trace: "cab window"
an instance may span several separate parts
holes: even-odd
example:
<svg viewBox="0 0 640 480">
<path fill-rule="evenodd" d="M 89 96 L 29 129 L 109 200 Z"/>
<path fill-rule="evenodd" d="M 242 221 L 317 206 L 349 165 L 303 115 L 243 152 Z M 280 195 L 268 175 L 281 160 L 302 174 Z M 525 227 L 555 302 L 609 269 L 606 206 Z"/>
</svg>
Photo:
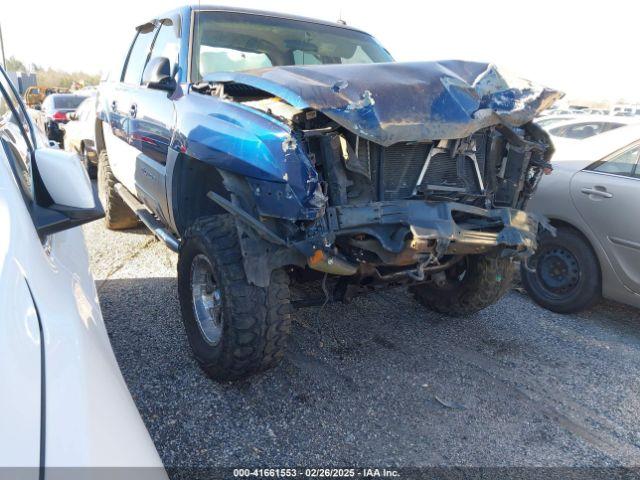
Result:
<svg viewBox="0 0 640 480">
<path fill-rule="evenodd" d="M 152 25 L 151 28 L 141 28 L 135 38 L 127 60 L 123 77 L 123 82 L 132 85 L 140 85 L 142 77 L 143 70 L 149 56 L 151 46 L 155 33 Z"/>
<path fill-rule="evenodd" d="M 153 45 L 150 58 L 163 57 L 169 59 L 174 70 L 178 64 L 179 60 L 180 41 L 176 34 L 175 28 L 170 20 L 164 20 L 160 27 Z"/>
</svg>

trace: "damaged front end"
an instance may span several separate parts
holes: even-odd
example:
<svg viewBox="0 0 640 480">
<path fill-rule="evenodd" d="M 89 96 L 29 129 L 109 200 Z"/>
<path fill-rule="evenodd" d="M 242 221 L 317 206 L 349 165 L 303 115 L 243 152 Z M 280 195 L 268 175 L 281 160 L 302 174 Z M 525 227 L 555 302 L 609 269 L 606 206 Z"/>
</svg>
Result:
<svg viewBox="0 0 640 480">
<path fill-rule="evenodd" d="M 542 174 L 550 172 L 553 148 L 546 133 L 530 121 L 558 98 L 559 93 L 529 85 L 511 87 L 491 65 L 459 62 L 440 63 L 357 65 L 329 65 L 313 67 L 282 67 L 208 78 L 211 93 L 279 120 L 289 132 L 282 140 L 283 170 L 295 172 L 301 157 L 315 170 L 306 176 L 285 174 L 281 183 L 246 177 L 245 184 L 226 177 L 226 186 L 234 194 L 232 203 L 212 192 L 209 198 L 237 216 L 249 281 L 259 285 L 268 283 L 271 269 L 286 265 L 295 265 L 346 278 L 344 284 L 371 287 L 438 280 L 440 274 L 469 254 L 489 254 L 526 257 L 534 252 L 540 219 L 523 211 Z M 282 211 L 287 202 L 297 205 L 297 210 Z"/>
</svg>

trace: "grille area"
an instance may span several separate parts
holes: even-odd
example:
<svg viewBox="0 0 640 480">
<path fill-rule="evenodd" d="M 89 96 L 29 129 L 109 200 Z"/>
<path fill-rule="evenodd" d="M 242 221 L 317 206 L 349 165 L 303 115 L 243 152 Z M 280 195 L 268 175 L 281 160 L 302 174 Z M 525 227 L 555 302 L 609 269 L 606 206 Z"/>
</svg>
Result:
<svg viewBox="0 0 640 480">
<path fill-rule="evenodd" d="M 452 157 L 452 151 L 455 141 L 450 141 L 446 148 L 435 143 L 408 143 L 396 144 L 389 147 L 379 147 L 380 161 L 380 169 L 375 158 L 371 158 L 372 173 L 375 182 L 380 182 L 381 200 L 394 200 L 410 198 L 419 179 L 421 172 L 431 148 L 435 149 L 431 155 L 427 170 L 416 191 L 427 194 L 433 192 L 439 195 L 480 194 L 483 188 L 478 178 L 478 172 L 483 175 L 486 156 L 486 134 L 477 132 L 468 141 L 465 152 Z M 475 161 L 479 166 L 476 172 Z M 369 147 L 373 145 L 367 142 Z"/>
<path fill-rule="evenodd" d="M 443 192 L 480 193 L 480 188 L 474 163 L 471 157 L 463 155 L 458 155 L 454 160 L 449 153 L 438 153 L 431 157 L 428 168 L 419 188 L 422 192 L 430 191 Z"/>
<path fill-rule="evenodd" d="M 382 191 L 384 196 L 384 200 L 393 200 L 402 199 L 410 197 L 416 185 L 427 156 L 430 144 L 420 143 L 409 143 L 407 144 L 397 144 L 382 149 Z"/>
</svg>

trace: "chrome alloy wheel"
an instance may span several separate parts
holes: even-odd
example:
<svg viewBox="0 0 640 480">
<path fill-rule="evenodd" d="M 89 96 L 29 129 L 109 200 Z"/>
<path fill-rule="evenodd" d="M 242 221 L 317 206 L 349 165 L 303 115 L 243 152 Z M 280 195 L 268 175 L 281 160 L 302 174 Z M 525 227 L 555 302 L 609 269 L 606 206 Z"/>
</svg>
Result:
<svg viewBox="0 0 640 480">
<path fill-rule="evenodd" d="M 192 302 L 195 317 L 201 331 L 207 342 L 213 345 L 217 344 L 220 340 L 222 334 L 223 322 L 223 317 L 222 292 L 214 277 L 213 268 L 208 258 L 204 254 L 199 254 L 192 260 L 191 271 L 191 280 Z"/>
</svg>

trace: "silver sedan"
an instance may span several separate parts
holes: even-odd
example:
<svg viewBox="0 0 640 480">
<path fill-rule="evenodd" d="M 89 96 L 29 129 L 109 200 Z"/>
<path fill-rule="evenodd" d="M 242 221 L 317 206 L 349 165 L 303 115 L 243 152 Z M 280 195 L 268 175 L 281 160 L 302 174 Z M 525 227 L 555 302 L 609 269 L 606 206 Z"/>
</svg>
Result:
<svg viewBox="0 0 640 480">
<path fill-rule="evenodd" d="M 539 249 L 535 255 L 522 265 L 522 277 L 524 285 L 532 298 L 543 307 L 562 313 L 574 312 L 589 307 L 603 297 L 640 307 L 640 126 L 633 125 L 619 128 L 578 142 L 564 142 L 558 138 L 556 153 L 553 158 L 554 172 L 542 179 L 538 189 L 528 206 L 528 210 L 546 215 L 557 229 L 556 237 L 548 233 L 541 234 Z"/>
</svg>

